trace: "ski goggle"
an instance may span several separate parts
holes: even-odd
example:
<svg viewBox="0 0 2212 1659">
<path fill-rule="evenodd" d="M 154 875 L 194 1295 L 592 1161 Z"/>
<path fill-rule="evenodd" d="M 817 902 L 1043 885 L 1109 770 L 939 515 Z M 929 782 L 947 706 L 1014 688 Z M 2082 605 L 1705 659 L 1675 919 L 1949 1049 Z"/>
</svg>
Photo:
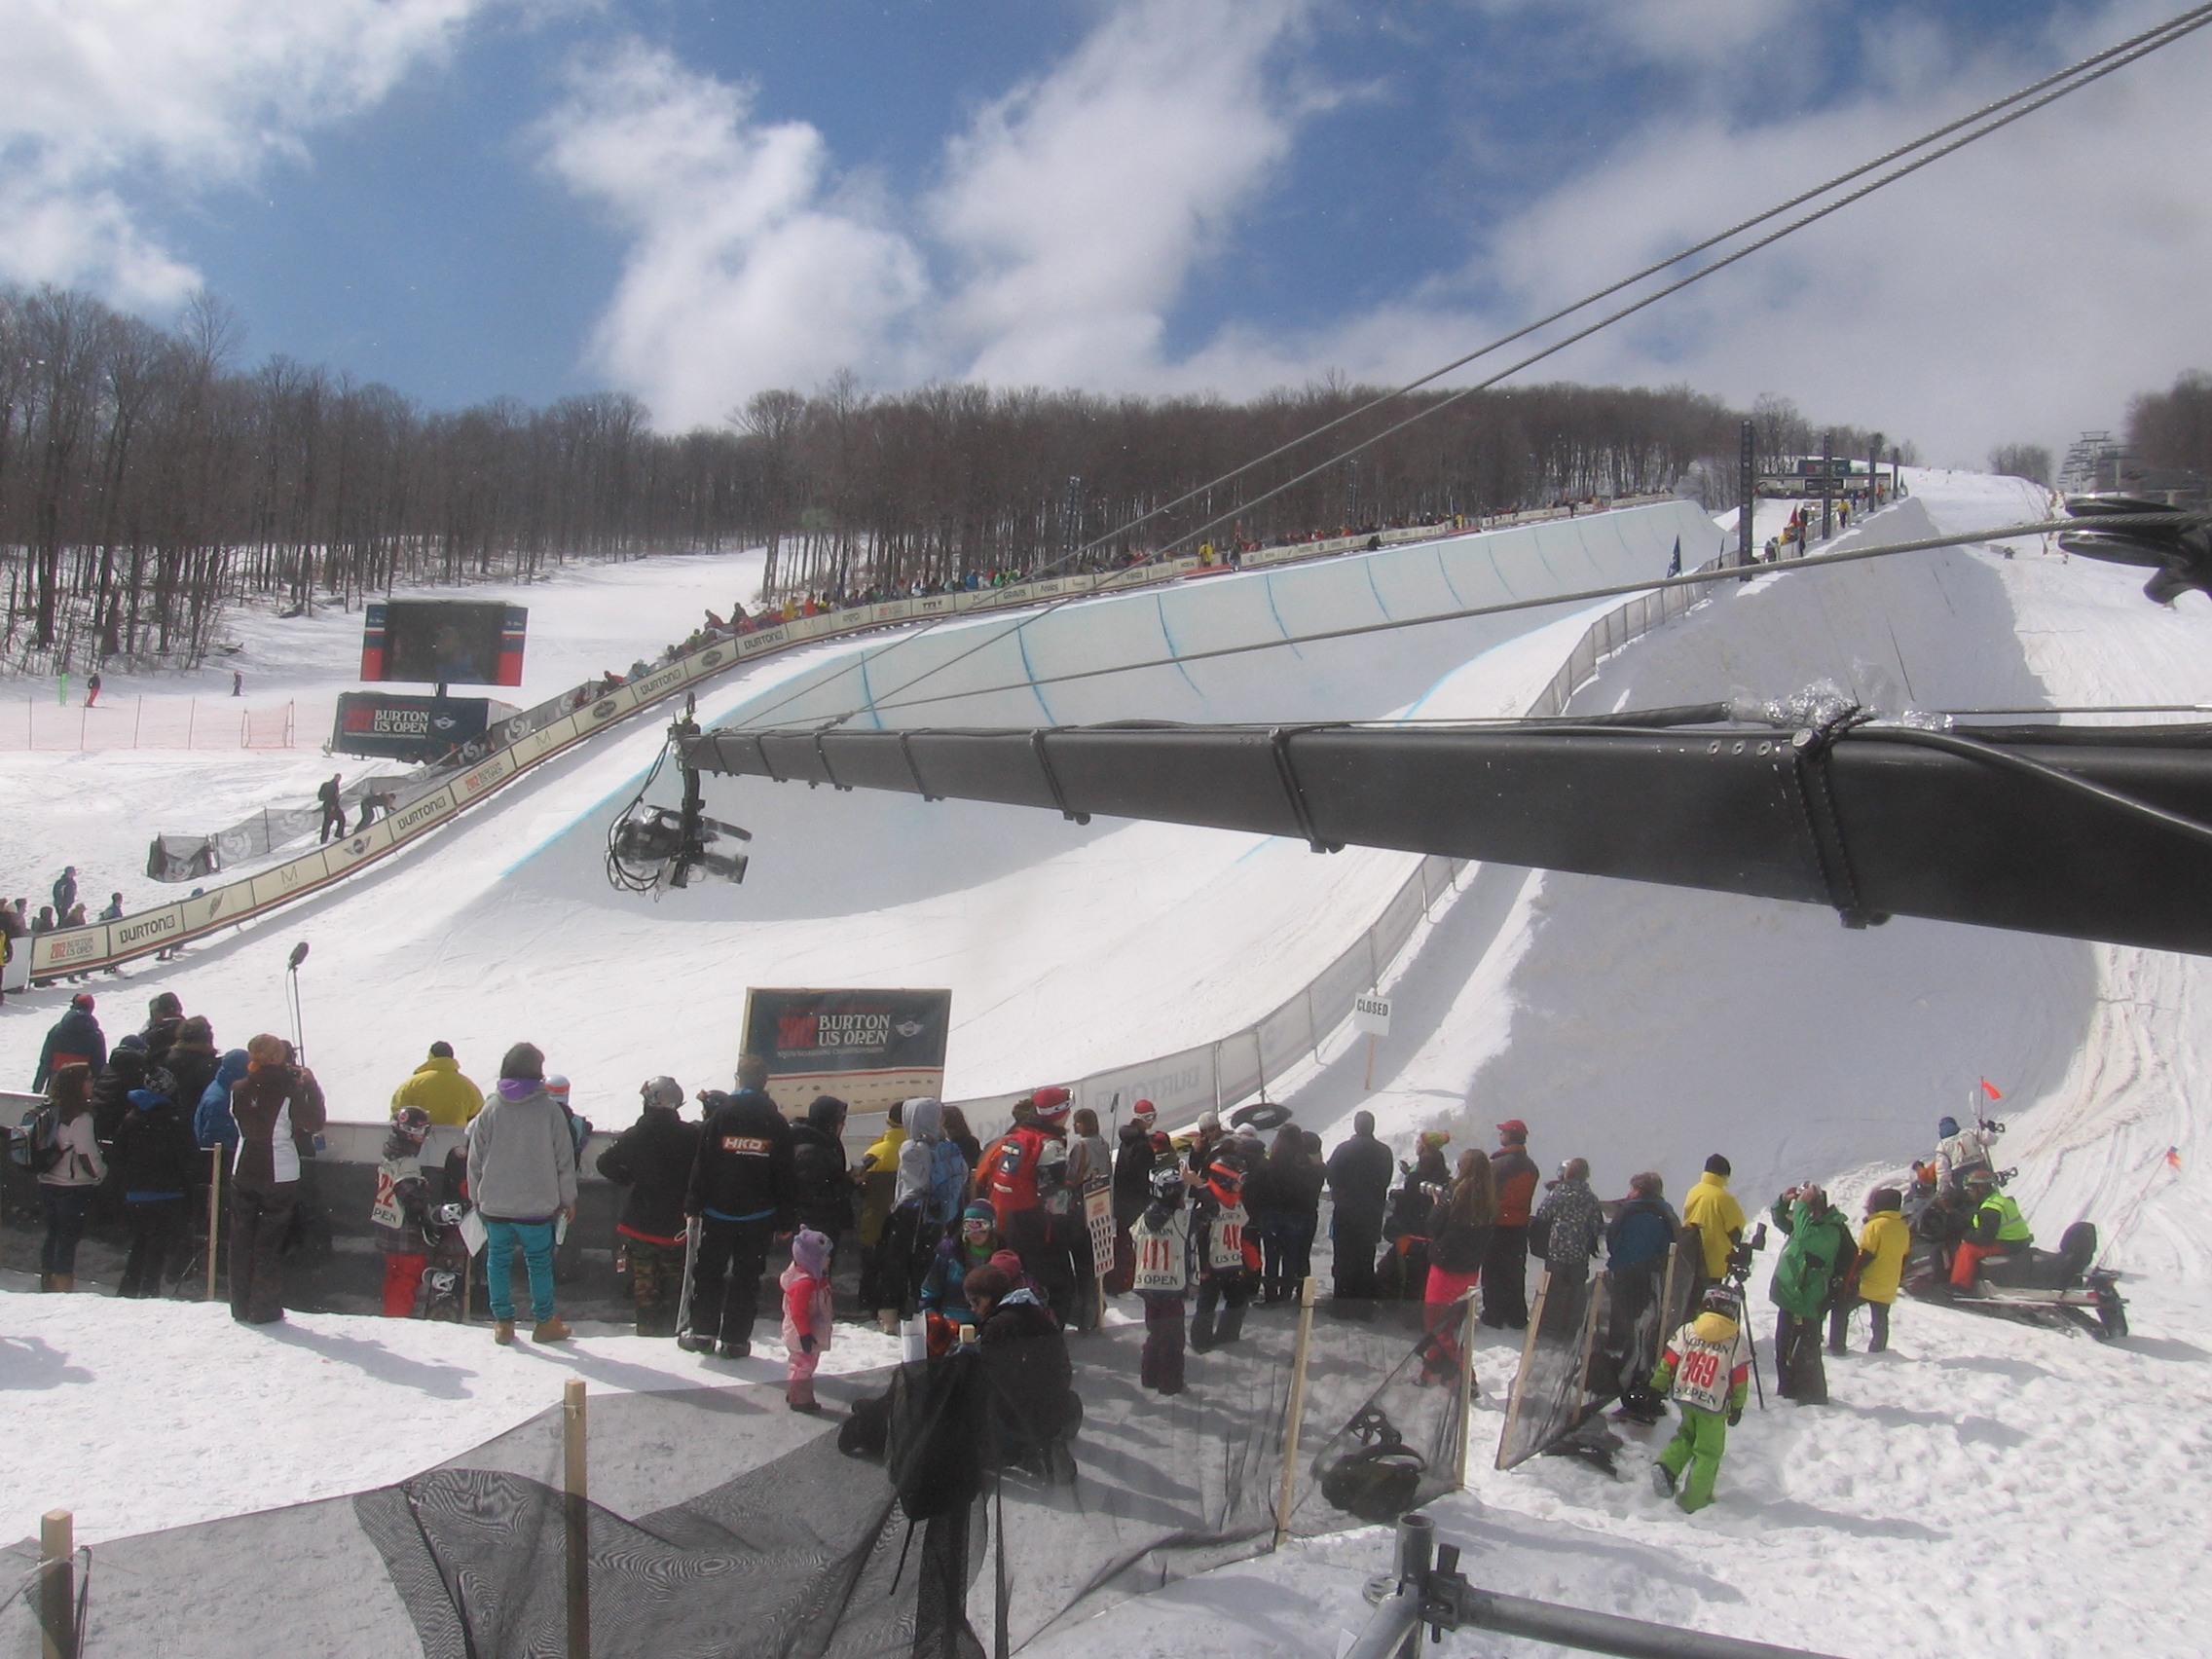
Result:
<svg viewBox="0 0 2212 1659">
<path fill-rule="evenodd" d="M 969 1236 L 978 1237 L 986 1235 L 993 1231 L 993 1223 L 987 1219 L 976 1218 L 967 1220 L 963 1223 L 963 1234 Z"/>
</svg>

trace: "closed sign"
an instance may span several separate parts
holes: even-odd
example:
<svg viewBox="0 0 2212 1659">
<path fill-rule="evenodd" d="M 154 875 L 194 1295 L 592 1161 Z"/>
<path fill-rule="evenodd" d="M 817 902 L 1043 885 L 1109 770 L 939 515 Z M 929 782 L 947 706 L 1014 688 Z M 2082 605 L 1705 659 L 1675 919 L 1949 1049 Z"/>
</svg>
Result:
<svg viewBox="0 0 2212 1659">
<path fill-rule="evenodd" d="M 1351 1020 L 1356 1031 L 1376 1036 L 1389 1035 L 1392 1003 L 1388 999 L 1368 995 L 1355 998 Z"/>
</svg>

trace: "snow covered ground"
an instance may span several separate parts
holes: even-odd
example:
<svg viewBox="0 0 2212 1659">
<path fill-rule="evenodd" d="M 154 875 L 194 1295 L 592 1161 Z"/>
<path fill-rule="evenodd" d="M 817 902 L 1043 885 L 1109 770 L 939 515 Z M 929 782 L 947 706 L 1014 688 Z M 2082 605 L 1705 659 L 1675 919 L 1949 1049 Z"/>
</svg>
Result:
<svg viewBox="0 0 2212 1659">
<path fill-rule="evenodd" d="M 1833 1406 L 1753 1413 L 1734 1438 L 1715 1507 L 1688 1521 L 1649 1495 L 1633 1443 L 1618 1485 L 1578 1464 L 1487 1469 L 1514 1356 L 1486 1346 L 1471 1489 L 1436 1512 L 1491 1587 L 1850 1655 L 2198 1653 L 2212 1625 L 2212 1575 L 2195 1535 L 2212 1501 L 2212 1293 L 2199 1096 L 2212 1054 L 2212 1004 L 2199 960 L 1906 921 L 1851 934 L 1825 911 L 1516 869 L 1477 868 L 1405 959 L 1372 1095 L 1361 1088 L 1362 1047 L 1339 1039 L 1281 1084 L 1300 1120 L 1333 1139 L 1352 1109 L 1372 1107 L 1400 1147 L 1430 1124 L 1479 1145 L 1502 1117 L 1530 1120 L 1539 1161 L 1589 1155 L 1605 1197 L 1649 1167 L 1679 1197 L 1709 1151 L 1729 1152 L 1748 1206 L 1807 1176 L 1855 1194 L 1919 1154 L 1985 1076 L 2006 1091 L 2016 1192 L 2046 1236 L 2087 1214 L 2128 1279 L 2136 1336 L 2116 1346 L 1910 1304 L 1899 1311 L 1894 1354 L 1832 1365 Z M 659 741 L 643 729 L 558 763 L 536 792 L 458 830 L 437 852 L 303 907 L 289 923 L 130 977 L 130 996 L 172 985 L 231 1042 L 276 1020 L 280 956 L 295 936 L 316 941 L 306 988 L 310 1044 L 347 1117 L 369 1117 L 421 1043 L 446 1035 L 479 1067 L 515 1036 L 543 1036 L 602 1124 L 622 1122 L 638 1075 L 719 1078 L 744 984 L 847 977 L 962 985 L 956 1064 L 975 1093 L 1142 1057 L 1247 1019 L 1325 962 L 1401 878 L 1405 861 L 1151 826 L 1072 830 L 1046 815 L 756 791 L 731 815 L 772 834 L 792 867 L 730 907 L 631 916 L 605 901 L 578 808 L 618 796 Z M 700 1369 L 660 1345 L 591 1334 L 569 1361 L 493 1349 L 483 1333 L 306 1316 L 281 1338 L 240 1332 L 201 1309 L 0 1294 L 0 1384 L 15 1406 L 0 1515 L 69 1504 L 94 1537 L 372 1485 L 433 1462 L 551 1403 L 570 1366 L 609 1388 L 685 1385 Z M 2212 703 L 2212 605 L 2150 606 L 2134 573 L 2023 545 L 1758 575 L 1614 657 L 1577 708 L 1785 693 L 1825 676 L 1886 709 Z M 1333 1653 L 1387 1546 L 1370 1530 L 1198 1577 L 1040 1643 L 1052 1655 Z M 221 821 L 181 807 L 223 784 L 210 757 L 0 756 L 0 789 L 82 811 L 68 832 L 134 861 L 148 831 Z M 634 646 L 579 645 L 574 674 L 622 662 L 728 598 L 726 571 L 691 593 L 677 560 L 589 573 L 588 608 L 634 629 Z M 1915 471 L 1912 498 L 1865 525 L 1869 539 L 2034 519 L 2046 498 L 2018 481 Z M 1503 712 L 1547 679 L 1580 626 L 1567 622 L 1445 679 L 1421 712 Z M 0 1074 L 22 1075 L 60 993 L 0 1015 Z M 265 1456 L 236 1471 L 205 1428 L 250 1398 Z M 66 843 L 40 829 L 0 880 L 40 889 Z M 624 613 L 626 575 L 660 581 L 668 586 Z M 566 576 L 526 596 L 550 614 Z M 855 868 L 841 847 L 899 850 Z M 1463 1635 L 1446 1652 L 1509 1650 Z"/>
</svg>

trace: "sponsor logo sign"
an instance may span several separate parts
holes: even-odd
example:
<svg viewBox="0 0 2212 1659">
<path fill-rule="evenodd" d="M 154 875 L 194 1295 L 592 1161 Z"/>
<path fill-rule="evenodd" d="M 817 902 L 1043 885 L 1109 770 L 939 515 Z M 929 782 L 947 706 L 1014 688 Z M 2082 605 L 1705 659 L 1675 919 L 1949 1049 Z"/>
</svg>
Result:
<svg viewBox="0 0 2212 1659">
<path fill-rule="evenodd" d="M 903 1098 L 941 1094 L 950 1004 L 950 990 L 750 988 L 747 996 L 743 1049 L 767 1060 L 770 1076 L 768 1093 L 787 1114 L 802 1111 L 818 1094 L 834 1094 L 856 1112 L 879 1111 Z"/>
</svg>

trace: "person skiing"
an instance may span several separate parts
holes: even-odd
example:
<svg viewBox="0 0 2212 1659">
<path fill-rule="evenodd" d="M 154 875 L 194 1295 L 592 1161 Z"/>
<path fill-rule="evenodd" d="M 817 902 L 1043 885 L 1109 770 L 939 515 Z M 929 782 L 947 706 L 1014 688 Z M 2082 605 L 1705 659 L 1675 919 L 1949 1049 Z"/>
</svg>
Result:
<svg viewBox="0 0 2212 1659">
<path fill-rule="evenodd" d="M 1839 1298 L 1830 1315 L 1828 1352 L 1840 1355 L 1848 1350 L 1848 1318 L 1853 1306 L 1863 1303 L 1869 1309 L 1871 1322 L 1870 1354 L 1887 1351 L 1891 1311 L 1900 1286 L 1903 1265 L 1910 1246 L 1910 1230 L 1901 1217 L 1901 1195 L 1897 1188 L 1884 1188 L 1872 1190 L 1865 1202 L 1866 1222 L 1861 1234 L 1858 1256 L 1850 1276 L 1852 1295 Z"/>
<path fill-rule="evenodd" d="M 1528 1326 L 1527 1272 L 1529 1228 L 1540 1171 L 1527 1151 L 1529 1128 L 1525 1122 L 1515 1118 L 1496 1124 L 1500 1145 L 1491 1156 L 1497 1215 L 1487 1247 L 1482 1278 L 1482 1322 L 1493 1328 L 1524 1329 Z"/>
<path fill-rule="evenodd" d="M 119 1295 L 129 1298 L 157 1298 L 192 1215 L 190 1200 L 203 1163 L 184 1119 L 167 1096 L 142 1088 L 129 1095 L 130 1110 L 116 1130 L 110 1159 L 124 1196 L 130 1241 Z"/>
<path fill-rule="evenodd" d="M 1847 1224 L 1818 1185 L 1808 1182 L 1786 1190 L 1771 1207 L 1772 1224 L 1788 1236 L 1770 1283 L 1770 1295 L 1777 1308 L 1776 1363 L 1779 1394 L 1802 1404 L 1826 1404 L 1827 1395 L 1821 1350 L 1821 1322 L 1838 1294 L 1856 1252 Z"/>
<path fill-rule="evenodd" d="M 1707 1159 L 1702 1176 L 1685 1198 L 1681 1214 L 1683 1226 L 1698 1228 L 1701 1250 L 1701 1284 L 1719 1283 L 1726 1277 L 1731 1255 L 1742 1240 L 1746 1218 L 1739 1202 L 1727 1189 L 1733 1166 L 1723 1155 L 1716 1153 Z"/>
<path fill-rule="evenodd" d="M 482 1109 L 485 1099 L 479 1087 L 460 1071 L 452 1045 L 441 1040 L 430 1043 L 425 1060 L 392 1092 L 391 1109 L 395 1117 L 404 1107 L 415 1106 L 426 1111 L 433 1126 L 465 1127 Z"/>
<path fill-rule="evenodd" d="M 1363 1110 L 1354 1115 L 1352 1135 L 1331 1153 L 1326 1168 L 1326 1183 L 1334 1200 L 1333 1227 L 1334 1255 L 1332 1311 L 1341 1314 L 1372 1312 L 1358 1305 L 1372 1302 L 1378 1294 L 1375 1270 L 1394 1164 L 1390 1152 L 1375 1135 L 1375 1115 Z"/>
<path fill-rule="evenodd" d="M 79 992 L 72 996 L 69 1008 L 46 1033 L 31 1087 L 33 1092 L 43 1092 L 55 1069 L 61 1064 L 85 1063 L 95 1076 L 107 1062 L 107 1050 L 103 1032 L 94 1014 L 95 1000 L 91 993 Z"/>
<path fill-rule="evenodd" d="M 1191 1216 L 1186 1203 L 1186 1173 L 1179 1165 L 1158 1169 L 1153 1178 L 1153 1199 L 1132 1230 L 1135 1258 L 1132 1286 L 1145 1308 L 1146 1336 L 1140 1361 L 1140 1385 L 1168 1396 L 1182 1393 L 1185 1383 L 1185 1346 L 1184 1305 L 1190 1284 Z"/>
<path fill-rule="evenodd" d="M 573 1334 L 556 1312 L 553 1260 L 560 1220 L 573 1221 L 577 1193 L 574 1138 L 565 1109 L 545 1088 L 544 1055 L 535 1045 L 523 1041 L 509 1048 L 493 1095 L 471 1124 L 468 1137 L 467 1187 L 487 1233 L 486 1277 L 496 1344 L 510 1346 L 516 1332 L 512 1263 L 518 1248 L 524 1255 L 530 1289 L 534 1343 L 556 1343 Z"/>
<path fill-rule="evenodd" d="M 791 1125 L 766 1093 L 767 1062 L 756 1054 L 739 1058 L 735 1092 L 709 1091 L 702 1099 L 709 1112 L 685 1198 L 685 1214 L 701 1223 L 689 1292 L 691 1330 L 680 1340 L 685 1350 L 739 1360 L 748 1356 L 769 1250 L 776 1234 L 794 1228 L 796 1196 Z"/>
<path fill-rule="evenodd" d="M 1677 1430 L 1651 1466 L 1651 1483 L 1657 1495 L 1671 1497 L 1687 1514 L 1711 1504 L 1729 1427 L 1739 1422 L 1748 1393 L 1751 1351 L 1742 1330 L 1742 1310 L 1734 1291 L 1716 1285 L 1706 1292 L 1699 1314 L 1673 1333 L 1648 1382 L 1654 1392 L 1674 1398 L 1681 1418 Z"/>
<path fill-rule="evenodd" d="M 642 1115 L 596 1161 L 599 1174 L 629 1189 L 615 1228 L 635 1308 L 636 1333 L 643 1338 L 675 1337 L 686 1252 L 685 1196 L 703 1126 L 681 1120 L 683 1092 L 675 1080 L 661 1075 L 641 1086 Z"/>
<path fill-rule="evenodd" d="M 343 840 L 347 830 L 347 827 L 342 794 L 342 774 L 334 774 L 317 789 L 317 799 L 321 808 L 321 819 L 318 844 L 326 843 L 335 836 Z"/>
<path fill-rule="evenodd" d="M 1949 1282 L 1954 1289 L 1972 1291 L 1982 1262 L 1991 1257 L 2026 1257 L 2033 1248 L 2033 1233 L 2016 1201 L 1999 1188 L 1995 1174 L 1985 1169 L 1972 1172 L 1966 1177 L 1965 1190 L 1973 1207 L 1965 1237 L 1957 1244 Z"/>
<path fill-rule="evenodd" d="M 270 1324 L 283 1320 L 282 1252 L 299 1198 L 304 1161 L 313 1138 L 325 1125 L 324 1098 L 312 1072 L 287 1060 L 288 1046 L 276 1036 L 263 1032 L 248 1042 L 248 1072 L 232 1087 L 229 1111 L 239 1134 L 232 1167 L 230 1268 L 232 1318 L 243 1324 Z"/>
<path fill-rule="evenodd" d="M 1557 1179 L 1547 1185 L 1547 1197 L 1530 1222 L 1529 1250 L 1542 1255 L 1551 1275 L 1580 1283 L 1587 1279 L 1591 1258 L 1603 1247 L 1604 1228 L 1604 1212 L 1589 1185 L 1589 1163 L 1582 1158 L 1570 1158 L 1562 1164 Z"/>
<path fill-rule="evenodd" d="M 401 1106 L 392 1118 L 381 1157 L 370 1219 L 385 1260 L 383 1316 L 407 1318 L 415 1312 L 422 1279 L 431 1250 L 424 1230 L 429 1204 L 428 1183 L 420 1166 L 424 1144 L 431 1125 L 430 1114 L 421 1106 Z"/>
<path fill-rule="evenodd" d="M 813 1413 L 821 1410 L 812 1383 L 822 1356 L 831 1344 L 833 1325 L 830 1237 L 802 1223 L 792 1241 L 790 1262 L 778 1280 L 783 1294 L 782 1337 L 787 1349 L 787 1403 L 792 1411 Z"/>
<path fill-rule="evenodd" d="M 1188 1342 L 1192 1350 L 1200 1353 L 1239 1341 L 1245 1310 L 1256 1288 L 1261 1260 L 1243 1201 L 1244 1176 L 1239 1166 L 1220 1156 L 1204 1170 L 1202 1184 L 1192 1192 L 1191 1251 L 1198 1272 L 1198 1284 Z"/>
</svg>

